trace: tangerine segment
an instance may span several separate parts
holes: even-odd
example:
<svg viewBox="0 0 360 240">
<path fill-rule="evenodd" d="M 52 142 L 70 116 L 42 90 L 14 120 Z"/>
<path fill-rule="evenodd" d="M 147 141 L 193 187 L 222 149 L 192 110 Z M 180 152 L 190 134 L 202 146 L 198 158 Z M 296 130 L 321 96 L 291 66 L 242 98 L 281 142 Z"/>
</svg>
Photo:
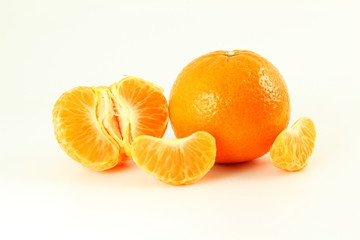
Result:
<svg viewBox="0 0 360 240">
<path fill-rule="evenodd" d="M 293 126 L 289 127 L 280 133 L 275 140 L 271 148 L 270 153 L 270 157 L 273 165 L 281 169 L 288 171 L 298 171 L 303 169 L 308 164 L 308 160 L 311 155 L 313 151 L 316 137 L 316 133 L 315 126 L 312 120 L 306 117 L 302 117 L 294 123 Z"/>
<path fill-rule="evenodd" d="M 204 131 L 199 131 L 185 138 L 172 140 L 162 139 L 144 135 L 136 138 L 132 145 L 132 156 L 135 163 L 146 172 L 154 176 L 163 182 L 175 185 L 180 185 L 189 184 L 201 178 L 211 169 L 215 162 L 216 150 L 215 138 L 210 134 Z"/>
<path fill-rule="evenodd" d="M 111 111 L 109 108 L 107 112 L 103 112 L 103 109 L 97 109 L 98 102 L 97 93 L 93 88 L 87 87 L 77 87 L 61 95 L 55 104 L 53 111 L 53 120 L 56 138 L 61 147 L 70 157 L 79 162 L 84 166 L 91 169 L 99 171 L 105 170 L 113 167 L 123 160 L 123 150 L 110 138 L 103 128 L 101 122 L 99 122 L 99 115 L 111 115 Z"/>
<path fill-rule="evenodd" d="M 146 135 L 157 137 L 162 137 L 164 134 L 167 127 L 169 115 L 167 101 L 163 94 L 163 89 L 160 87 L 152 83 L 139 78 L 128 76 L 121 81 L 111 85 L 110 89 L 113 95 L 116 114 L 118 116 L 121 133 L 123 134 L 123 138 L 127 152 L 131 153 L 129 147 L 131 143 L 137 136 Z"/>
</svg>

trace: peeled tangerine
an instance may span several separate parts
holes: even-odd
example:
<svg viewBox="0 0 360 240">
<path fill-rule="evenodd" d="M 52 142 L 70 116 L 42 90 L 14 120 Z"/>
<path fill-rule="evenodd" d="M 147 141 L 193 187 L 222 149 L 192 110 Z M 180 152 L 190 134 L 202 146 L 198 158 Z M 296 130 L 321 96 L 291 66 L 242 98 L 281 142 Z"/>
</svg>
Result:
<svg viewBox="0 0 360 240">
<path fill-rule="evenodd" d="M 61 147 L 70 157 L 79 162 L 85 167 L 98 171 L 106 170 L 124 162 L 131 157 L 131 151 L 130 146 L 132 142 L 137 136 L 144 135 L 148 135 L 156 137 L 162 137 L 166 129 L 168 121 L 168 107 L 162 88 L 152 83 L 139 78 L 129 76 L 114 84 L 109 87 L 77 87 L 63 94 L 56 102 L 53 111 L 53 121 L 56 138 Z"/>
<path fill-rule="evenodd" d="M 213 166 L 215 162 L 216 148 L 215 138 L 210 134 L 204 131 L 200 131 L 181 139 L 169 140 L 148 136 L 140 136 L 135 139 L 132 145 L 132 156 L 135 163 L 146 172 L 164 182 L 175 185 L 180 185 L 189 184 L 203 177 Z"/>
<path fill-rule="evenodd" d="M 308 159 L 311 155 L 313 151 L 316 135 L 315 127 L 313 121 L 306 117 L 302 117 L 292 125 L 292 126 L 287 128 L 278 135 L 273 144 L 270 150 L 270 157 L 273 165 L 281 169 L 288 171 L 298 171 L 303 169 L 308 163 Z"/>
</svg>

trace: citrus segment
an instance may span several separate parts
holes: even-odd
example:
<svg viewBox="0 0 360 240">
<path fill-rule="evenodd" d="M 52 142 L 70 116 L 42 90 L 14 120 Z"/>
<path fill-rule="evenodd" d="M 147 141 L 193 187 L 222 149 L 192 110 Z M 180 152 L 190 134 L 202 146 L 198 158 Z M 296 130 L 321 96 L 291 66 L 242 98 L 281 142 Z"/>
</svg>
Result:
<svg viewBox="0 0 360 240">
<path fill-rule="evenodd" d="M 98 121 L 96 101 L 96 93 L 91 87 L 77 87 L 63 94 L 57 101 L 53 110 L 53 120 L 56 138 L 62 148 L 70 157 L 84 165 L 86 167 L 99 171 L 114 167 L 123 159 L 121 150 L 104 132 L 101 125 Z"/>
<path fill-rule="evenodd" d="M 315 125 L 312 120 L 306 117 L 302 117 L 294 123 L 291 127 L 289 127 L 280 133 L 274 142 L 271 148 L 270 153 L 270 157 L 273 165 L 281 169 L 288 171 L 298 171 L 302 169 L 307 166 L 309 158 L 313 152 L 316 135 Z"/>
<path fill-rule="evenodd" d="M 130 146 L 133 139 L 139 135 L 146 134 L 158 137 L 162 137 L 166 129 L 168 121 L 168 109 L 166 100 L 162 93 L 162 89 L 156 85 L 139 78 L 133 77 L 127 77 L 109 87 L 77 87 L 63 94 L 57 101 L 54 106 L 53 113 L 53 120 L 55 133 L 57 140 L 64 151 L 72 158 L 88 168 L 99 171 L 106 170 L 124 162 L 130 158 L 131 152 Z"/>
<path fill-rule="evenodd" d="M 149 136 L 140 136 L 135 139 L 132 145 L 132 158 L 137 165 L 146 172 L 154 176 L 163 182 L 175 185 L 180 185 L 189 184 L 201 178 L 211 169 L 215 162 L 216 148 L 215 138 L 210 134 L 203 131 L 199 131 L 183 139 L 169 140 L 157 138 Z"/>
<path fill-rule="evenodd" d="M 122 81 L 112 84 L 110 88 L 115 100 L 115 106 L 120 126 L 121 132 L 124 133 L 124 139 L 127 138 L 128 144 L 131 144 L 132 140 L 138 136 L 143 135 L 147 135 L 157 137 L 162 137 L 166 129 L 168 122 L 168 107 L 166 99 L 163 94 L 163 89 L 160 87 L 152 83 L 139 78 L 131 77 L 130 76 L 123 79 Z"/>
</svg>

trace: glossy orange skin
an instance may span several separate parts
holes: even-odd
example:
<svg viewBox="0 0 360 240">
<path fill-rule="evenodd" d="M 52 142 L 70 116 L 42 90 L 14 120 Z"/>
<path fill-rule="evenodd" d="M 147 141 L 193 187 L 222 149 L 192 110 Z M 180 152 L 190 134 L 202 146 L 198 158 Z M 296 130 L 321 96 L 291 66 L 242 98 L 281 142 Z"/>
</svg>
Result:
<svg viewBox="0 0 360 240">
<path fill-rule="evenodd" d="M 202 56 L 189 63 L 179 74 L 171 90 L 169 104 L 170 120 L 176 136 L 180 138 L 188 136 L 197 131 L 207 131 L 215 137 L 217 148 L 216 163 L 230 163 L 241 162 L 257 158 L 267 153 L 278 134 L 288 126 L 290 115 L 290 101 L 287 86 L 279 71 L 268 60 L 253 52 L 245 50 L 215 51 Z"/>
</svg>

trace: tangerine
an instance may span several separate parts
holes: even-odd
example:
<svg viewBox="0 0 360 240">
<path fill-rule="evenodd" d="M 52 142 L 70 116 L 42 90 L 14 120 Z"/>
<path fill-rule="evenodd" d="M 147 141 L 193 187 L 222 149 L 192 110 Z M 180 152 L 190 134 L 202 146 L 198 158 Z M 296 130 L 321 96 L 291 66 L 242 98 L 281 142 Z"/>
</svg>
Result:
<svg viewBox="0 0 360 240">
<path fill-rule="evenodd" d="M 99 171 L 106 170 L 124 162 L 131 157 L 131 151 L 130 146 L 132 142 L 136 137 L 144 134 L 157 137 L 162 137 L 166 129 L 168 121 L 168 105 L 160 87 L 152 83 L 139 78 L 129 76 L 114 84 L 109 87 L 77 87 L 63 94 L 56 102 L 53 109 L 53 120 L 55 136 L 62 149 L 72 158 L 88 168 Z"/>
<path fill-rule="evenodd" d="M 216 162 L 223 163 L 241 162 L 253 159 L 261 156 L 269 151 L 271 145 L 279 133 L 288 126 L 290 115 L 290 101 L 287 87 L 285 81 L 276 67 L 265 58 L 254 52 L 245 50 L 234 50 L 232 51 L 217 51 L 206 54 L 197 58 L 184 67 L 178 76 L 171 90 L 169 104 L 170 121 L 175 134 L 179 138 L 185 137 L 197 131 L 207 131 L 215 137 L 217 148 Z"/>
</svg>

